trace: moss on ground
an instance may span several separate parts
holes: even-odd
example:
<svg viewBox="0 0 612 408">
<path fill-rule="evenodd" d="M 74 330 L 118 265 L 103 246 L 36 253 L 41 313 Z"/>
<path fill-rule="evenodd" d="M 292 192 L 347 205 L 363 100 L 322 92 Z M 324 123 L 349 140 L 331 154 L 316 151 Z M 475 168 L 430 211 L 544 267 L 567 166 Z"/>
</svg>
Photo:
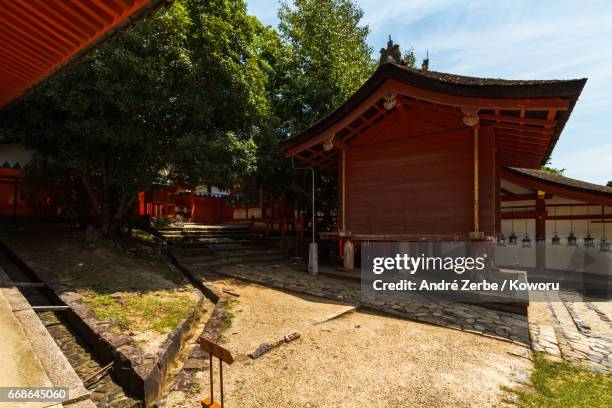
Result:
<svg viewBox="0 0 612 408">
<path fill-rule="evenodd" d="M 531 386 L 520 389 L 504 388 L 516 397 L 514 403 L 519 407 L 545 407 L 550 408 L 583 407 L 587 408 L 606 407 L 612 407 L 612 373 L 599 373 L 565 362 L 550 362 L 539 352 L 534 359 L 534 369 L 531 376 Z"/>
<path fill-rule="evenodd" d="M 124 292 L 112 295 L 101 295 L 89 290 L 84 297 L 84 303 L 92 308 L 97 318 L 114 321 L 127 329 L 140 331 L 145 330 L 152 330 L 162 333 L 166 333 L 176 328 L 180 321 L 187 317 L 193 309 L 195 304 L 194 297 L 187 293 L 176 290 L 159 292 L 150 292 L 139 294 Z"/>
</svg>

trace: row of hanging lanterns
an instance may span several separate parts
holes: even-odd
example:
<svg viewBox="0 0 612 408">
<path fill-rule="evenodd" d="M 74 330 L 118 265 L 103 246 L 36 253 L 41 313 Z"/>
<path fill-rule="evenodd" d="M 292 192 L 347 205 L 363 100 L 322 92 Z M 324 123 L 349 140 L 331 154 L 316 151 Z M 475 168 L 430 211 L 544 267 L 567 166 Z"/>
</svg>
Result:
<svg viewBox="0 0 612 408">
<path fill-rule="evenodd" d="M 577 246 L 577 237 L 574 232 L 573 227 L 573 207 L 570 205 L 570 232 L 567 238 L 567 246 Z M 610 244 L 607 239 L 605 228 L 606 224 L 602 216 L 603 235 L 599 243 L 599 252 L 610 252 Z M 585 249 L 586 248 L 595 248 L 595 239 L 591 236 L 590 229 L 590 219 L 587 217 L 587 234 L 583 239 Z M 556 206 L 555 208 L 555 219 L 554 217 L 555 230 L 551 240 L 552 245 L 557 246 L 561 246 L 561 238 L 557 231 L 557 227 Z M 521 240 L 521 246 L 524 248 L 530 248 L 532 241 L 527 231 L 527 219 L 525 219 L 525 232 Z M 512 227 L 512 231 L 508 239 L 508 244 L 514 246 L 518 246 L 518 238 L 514 230 L 514 218 L 511 219 Z M 503 234 L 498 240 L 497 244 L 500 246 L 505 246 L 506 244 Z M 590 207 L 587 206 L 587 215 L 590 215 Z M 515 212 L 513 208 L 511 212 Z"/>
</svg>

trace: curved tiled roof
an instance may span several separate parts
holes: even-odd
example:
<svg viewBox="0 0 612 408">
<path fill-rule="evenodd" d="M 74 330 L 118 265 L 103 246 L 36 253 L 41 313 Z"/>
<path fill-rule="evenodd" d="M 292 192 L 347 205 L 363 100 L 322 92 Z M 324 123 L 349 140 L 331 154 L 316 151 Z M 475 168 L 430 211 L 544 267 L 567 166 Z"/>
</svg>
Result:
<svg viewBox="0 0 612 408">
<path fill-rule="evenodd" d="M 610 187 L 578 180 L 560 175 L 550 173 L 542 170 L 511 167 L 509 169 L 518 173 L 547 182 L 558 184 L 564 186 L 582 190 L 592 192 L 608 194 L 612 197 L 612 187 Z"/>
<path fill-rule="evenodd" d="M 281 150 L 285 151 L 323 132 L 347 115 L 381 86 L 386 80 L 393 79 L 427 90 L 450 95 L 466 97 L 531 99 L 540 98 L 566 98 L 569 102 L 569 110 L 558 112 L 555 131 L 542 163 L 546 162 L 587 80 L 586 78 L 565 80 L 512 80 L 464 76 L 432 71 L 424 71 L 393 63 L 386 63 L 379 66 L 372 76 L 343 104 L 300 133 L 280 144 Z"/>
</svg>

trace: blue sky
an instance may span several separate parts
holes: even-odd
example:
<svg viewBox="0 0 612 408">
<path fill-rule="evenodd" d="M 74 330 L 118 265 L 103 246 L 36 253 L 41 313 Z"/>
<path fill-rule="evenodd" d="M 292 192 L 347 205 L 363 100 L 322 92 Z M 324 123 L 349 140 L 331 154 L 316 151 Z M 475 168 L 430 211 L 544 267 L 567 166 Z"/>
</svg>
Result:
<svg viewBox="0 0 612 408">
<path fill-rule="evenodd" d="M 612 179 L 612 47 L 612 1 L 509 1 L 437 0 L 357 0 L 357 4 L 365 11 L 363 23 L 369 25 L 371 32 L 368 41 L 377 57 L 379 48 L 385 46 L 389 33 L 402 49 L 413 46 L 419 62 L 429 49 L 430 69 L 464 75 L 513 79 L 565 79 L 588 77 L 588 82 L 552 155 L 552 166 L 566 168 L 566 176 L 602 184 Z M 277 25 L 278 0 L 247 0 L 249 13 L 257 16 L 264 24 Z"/>
</svg>

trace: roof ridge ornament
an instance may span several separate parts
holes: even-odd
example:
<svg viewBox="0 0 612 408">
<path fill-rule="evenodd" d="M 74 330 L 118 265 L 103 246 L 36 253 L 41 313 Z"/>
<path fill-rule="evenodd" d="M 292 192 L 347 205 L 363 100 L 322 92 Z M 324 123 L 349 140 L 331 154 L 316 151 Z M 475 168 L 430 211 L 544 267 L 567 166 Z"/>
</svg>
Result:
<svg viewBox="0 0 612 408">
<path fill-rule="evenodd" d="M 423 60 L 421 68 L 422 71 L 428 71 L 429 69 L 429 63 L 428 50 L 427 48 L 426 56 L 427 57 Z"/>
<path fill-rule="evenodd" d="M 394 63 L 399 65 L 403 65 L 403 63 L 400 49 L 398 44 L 394 44 L 390 34 L 389 36 L 389 40 L 387 43 L 387 48 L 381 48 L 380 52 L 380 56 L 379 65 L 382 65 L 388 63 Z"/>
</svg>

